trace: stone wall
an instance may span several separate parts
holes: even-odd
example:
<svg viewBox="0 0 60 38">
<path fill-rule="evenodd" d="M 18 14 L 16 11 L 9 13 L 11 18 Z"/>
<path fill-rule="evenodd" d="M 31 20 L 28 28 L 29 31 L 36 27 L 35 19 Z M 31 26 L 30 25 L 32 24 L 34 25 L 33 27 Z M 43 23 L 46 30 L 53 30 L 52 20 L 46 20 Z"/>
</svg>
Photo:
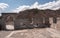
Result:
<svg viewBox="0 0 60 38">
<path fill-rule="evenodd" d="M 53 18 L 49 18 L 49 21 L 51 25 L 51 28 L 55 29 L 60 30 L 60 17 L 55 18 L 51 17 Z"/>
<path fill-rule="evenodd" d="M 60 17 L 57 17 L 57 23 L 55 25 L 55 29 L 59 30 L 60 32 Z"/>
<path fill-rule="evenodd" d="M 60 11 L 58 10 L 43 10 L 35 9 L 32 9 L 28 10 L 22 11 L 18 13 L 2 13 L 1 24 L 4 26 L 2 27 L 6 29 L 6 25 L 13 25 L 14 27 L 14 29 L 19 29 L 28 27 L 28 28 L 32 27 L 30 28 L 39 27 L 39 28 L 42 27 L 50 27 L 50 24 L 52 28 L 59 28 L 60 30 L 59 22 L 60 24 L 60 21 L 57 20 L 59 20 L 58 17 L 60 17 L 60 12 L 59 14 Z M 57 22 L 56 23 L 56 21 L 57 21 Z"/>
<path fill-rule="evenodd" d="M 14 23 L 15 23 L 15 29 L 20 29 L 27 28 L 28 25 L 29 27 L 30 23 L 29 19 L 16 19 Z"/>
</svg>

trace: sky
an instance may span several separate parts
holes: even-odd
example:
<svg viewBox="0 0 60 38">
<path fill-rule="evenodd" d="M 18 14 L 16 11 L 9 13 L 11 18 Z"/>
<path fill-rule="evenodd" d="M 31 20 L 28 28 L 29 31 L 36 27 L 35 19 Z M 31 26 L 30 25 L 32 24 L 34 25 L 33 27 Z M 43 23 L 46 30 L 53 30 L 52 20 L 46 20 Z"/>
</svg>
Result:
<svg viewBox="0 0 60 38">
<path fill-rule="evenodd" d="M 0 0 L 0 13 L 5 12 L 17 12 L 22 11 L 28 9 L 38 8 L 39 9 L 50 9 L 55 10 L 60 8 L 60 0 Z"/>
</svg>

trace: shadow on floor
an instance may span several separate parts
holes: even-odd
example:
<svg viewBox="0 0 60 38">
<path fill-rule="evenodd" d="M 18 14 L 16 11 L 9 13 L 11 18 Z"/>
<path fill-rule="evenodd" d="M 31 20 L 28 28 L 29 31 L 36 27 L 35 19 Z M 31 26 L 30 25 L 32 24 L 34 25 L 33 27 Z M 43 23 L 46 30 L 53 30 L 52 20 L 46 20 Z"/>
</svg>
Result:
<svg viewBox="0 0 60 38">
<path fill-rule="evenodd" d="M 20 27 L 18 26 L 17 28 L 14 29 L 14 30 L 2 30 L 2 26 L 0 25 L 0 31 L 15 31 L 15 30 L 34 29 L 35 28 L 43 29 L 43 28 L 50 28 L 50 26 L 51 24 L 47 24 L 45 23 L 45 24 L 25 25 L 25 26 L 24 25 L 23 26 L 20 26 Z M 19 28 L 18 27 L 19 27 Z"/>
</svg>

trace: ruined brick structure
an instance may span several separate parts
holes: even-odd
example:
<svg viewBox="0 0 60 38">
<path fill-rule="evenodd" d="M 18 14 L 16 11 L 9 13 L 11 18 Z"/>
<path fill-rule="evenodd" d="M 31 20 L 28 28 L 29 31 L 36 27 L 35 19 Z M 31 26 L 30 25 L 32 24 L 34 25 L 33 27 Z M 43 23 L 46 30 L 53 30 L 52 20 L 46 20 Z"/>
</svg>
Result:
<svg viewBox="0 0 60 38">
<path fill-rule="evenodd" d="M 18 13 L 2 13 L 2 16 L 0 18 L 0 25 L 2 28 L 0 29 L 7 29 L 7 27 L 8 25 L 13 26 L 13 27 L 11 28 L 13 29 L 14 26 L 14 30 L 15 29 L 19 29 L 28 28 L 33 28 L 37 27 L 35 28 L 39 27 L 37 28 L 46 27 L 51 27 L 53 28 L 57 27 L 55 28 L 60 29 L 59 22 L 60 24 L 60 10 L 52 10 L 46 9 L 46 10 L 32 9 L 27 9 L 29 10 L 25 10 Z"/>
</svg>

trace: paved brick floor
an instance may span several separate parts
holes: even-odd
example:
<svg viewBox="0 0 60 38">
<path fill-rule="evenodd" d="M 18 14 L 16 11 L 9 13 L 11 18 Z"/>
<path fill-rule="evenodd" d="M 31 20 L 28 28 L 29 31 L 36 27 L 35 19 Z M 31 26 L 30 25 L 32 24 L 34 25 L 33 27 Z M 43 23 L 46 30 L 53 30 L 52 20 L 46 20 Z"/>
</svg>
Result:
<svg viewBox="0 0 60 38">
<path fill-rule="evenodd" d="M 60 38 L 60 32 L 54 29 L 50 28 L 46 28 L 40 29 L 42 28 L 38 29 L 34 28 L 36 29 L 27 29 L 23 30 L 11 31 L 0 31 L 0 38 Z"/>
</svg>

